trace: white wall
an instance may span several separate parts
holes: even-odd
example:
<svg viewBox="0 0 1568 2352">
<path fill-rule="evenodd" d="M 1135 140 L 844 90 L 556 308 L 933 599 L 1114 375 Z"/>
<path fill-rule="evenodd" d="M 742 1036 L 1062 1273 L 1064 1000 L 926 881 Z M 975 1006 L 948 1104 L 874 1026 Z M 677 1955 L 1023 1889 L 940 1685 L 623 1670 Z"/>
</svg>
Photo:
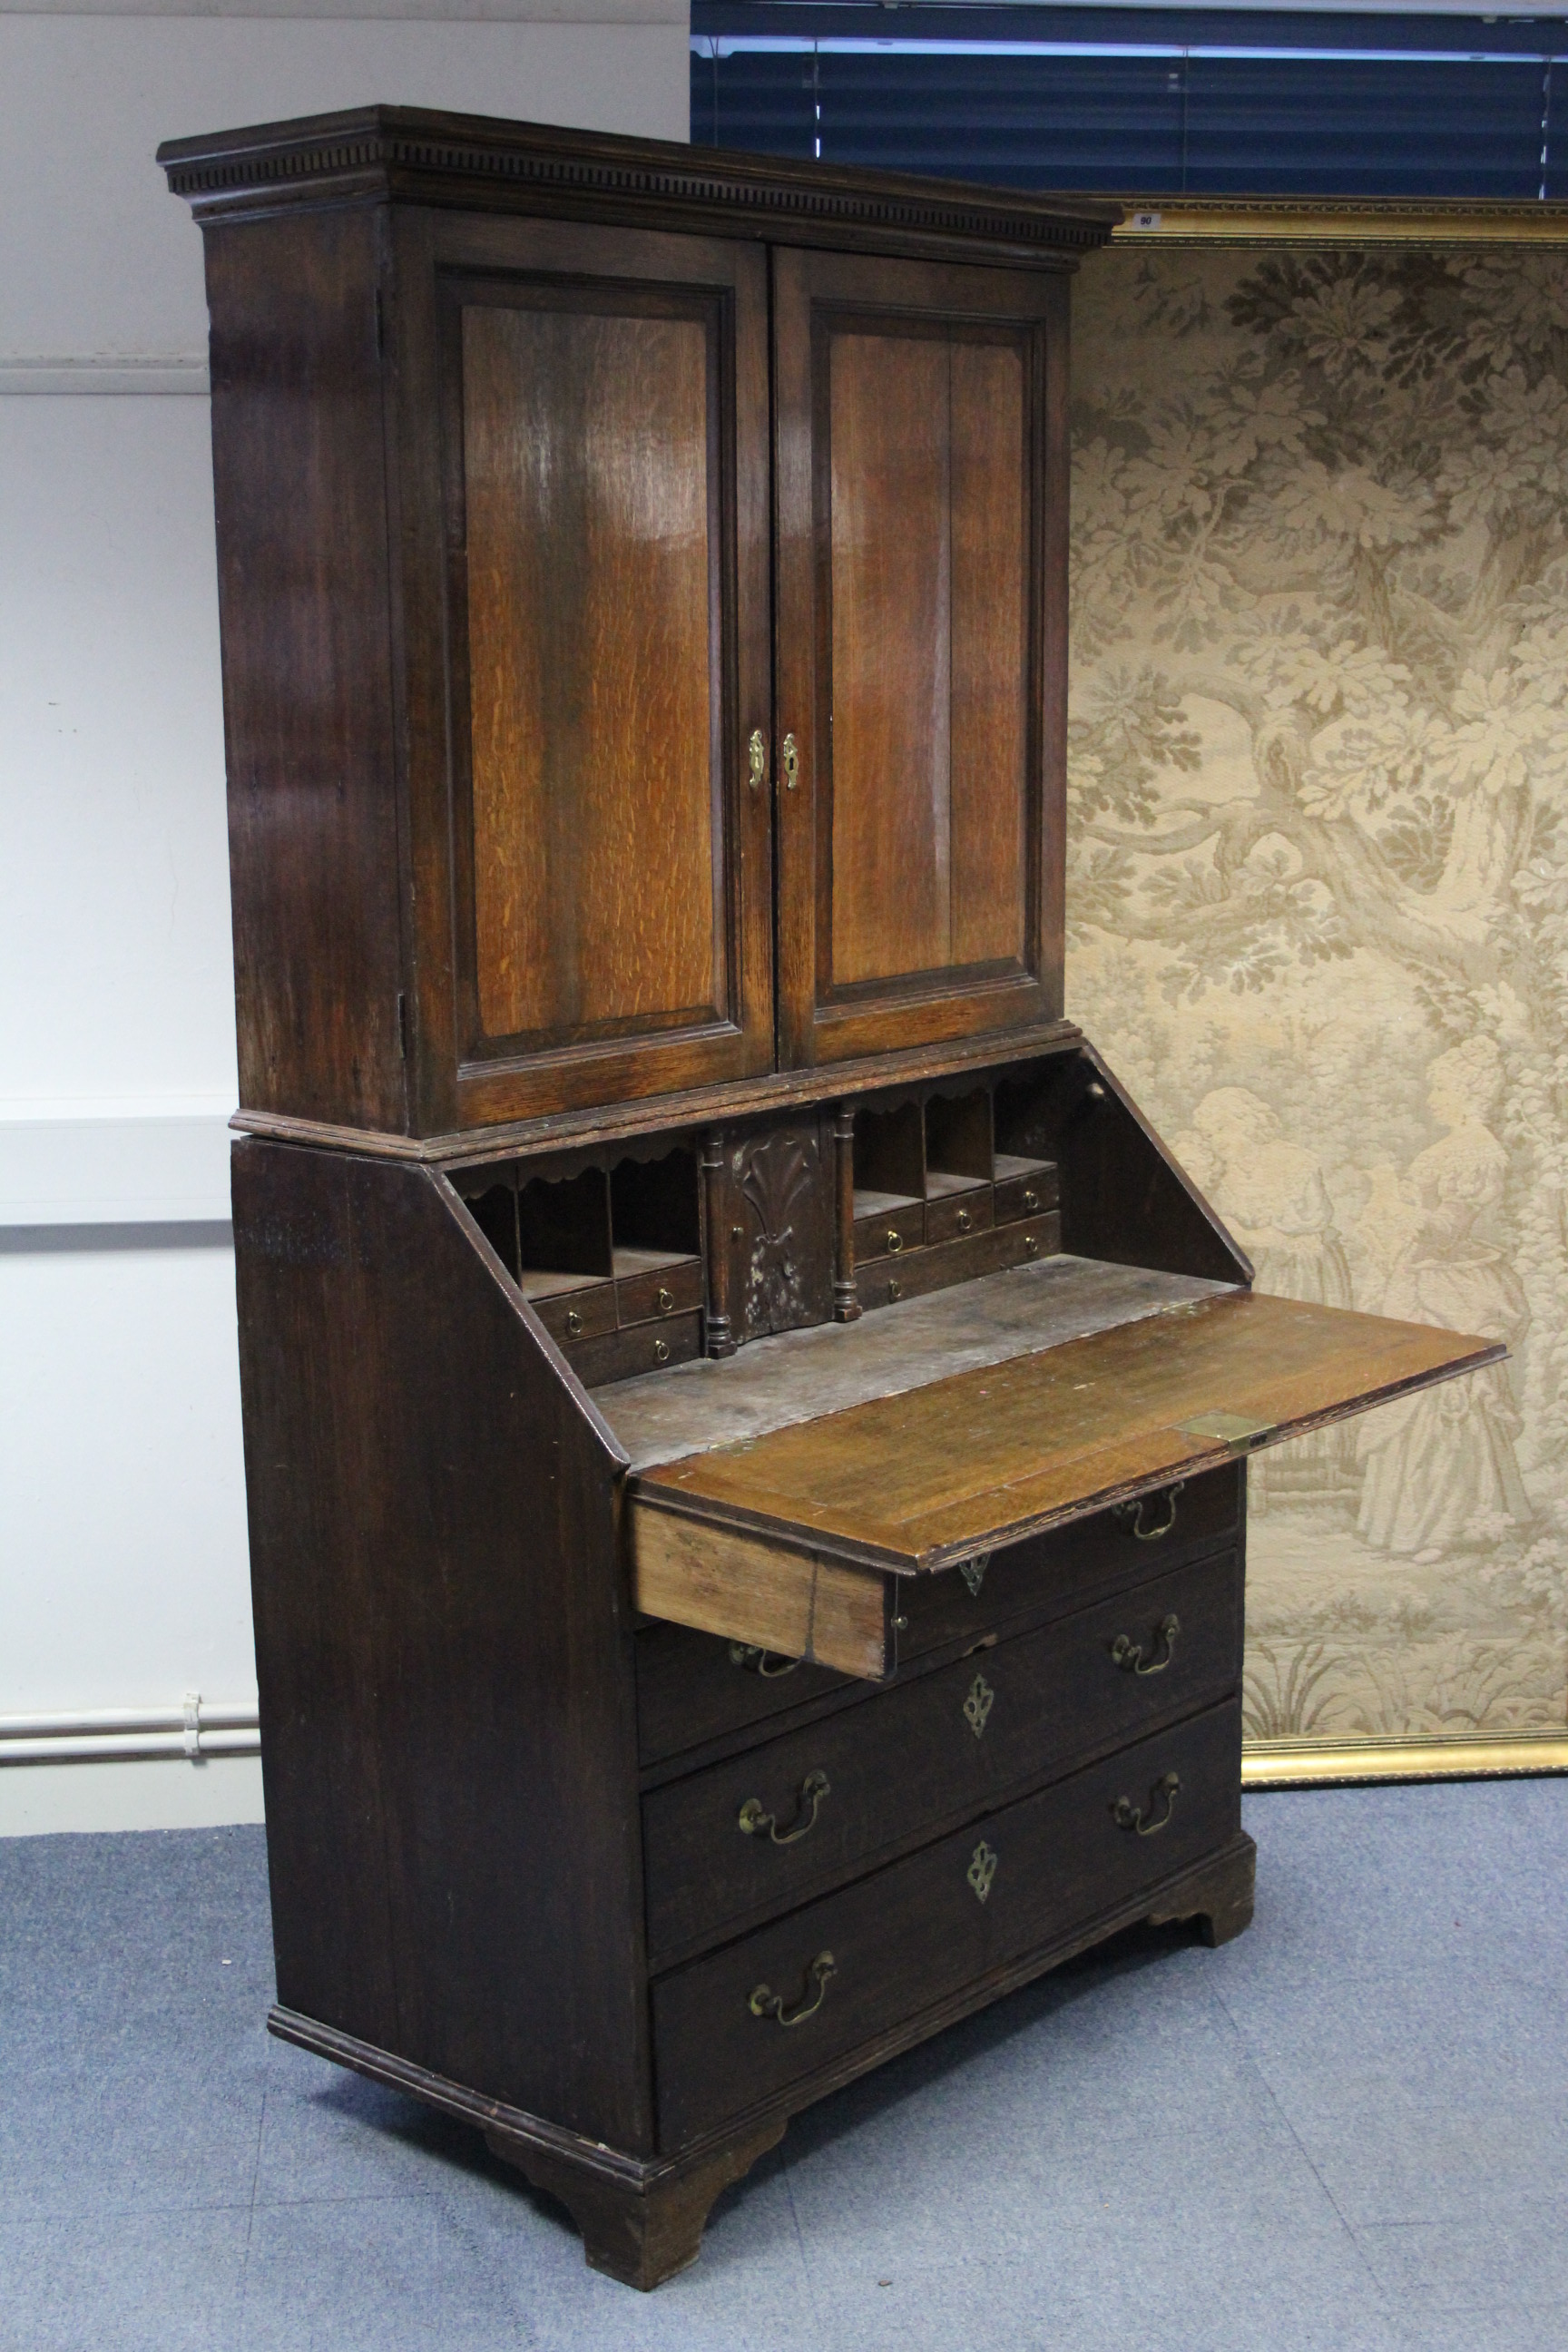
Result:
<svg viewBox="0 0 1568 2352">
<path fill-rule="evenodd" d="M 381 100 L 685 138 L 689 75 L 686 0 L 474 0 L 437 22 L 435 0 L 174 13 L 10 11 L 0 3 L 0 1717 L 53 1720 L 100 1709 L 178 1709 L 185 1696 L 254 1707 L 224 1128 L 236 1089 L 199 233 L 152 161 L 161 138 Z M 0 1833 L 260 1819 L 257 1760 L 6 1764 L 0 1737 Z"/>
</svg>

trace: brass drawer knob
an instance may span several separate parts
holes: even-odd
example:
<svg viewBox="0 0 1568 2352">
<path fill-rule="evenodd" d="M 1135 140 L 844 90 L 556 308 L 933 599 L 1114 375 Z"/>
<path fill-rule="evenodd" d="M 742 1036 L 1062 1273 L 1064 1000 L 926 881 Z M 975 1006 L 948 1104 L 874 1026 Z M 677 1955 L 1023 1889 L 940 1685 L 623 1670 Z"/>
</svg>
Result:
<svg viewBox="0 0 1568 2352">
<path fill-rule="evenodd" d="M 581 1315 L 575 1310 L 568 1310 L 565 1316 L 564 1322 L 567 1337 L 575 1338 L 580 1336 L 583 1328 Z"/>
<path fill-rule="evenodd" d="M 1161 1674 L 1173 1662 L 1176 1639 L 1181 1630 L 1179 1618 L 1173 1612 L 1164 1617 L 1157 1629 L 1155 1643 L 1146 1663 L 1142 1646 L 1125 1633 L 1120 1633 L 1110 1644 L 1110 1654 L 1113 1664 L 1123 1671 L 1144 1676 Z M 1158 1654 L 1163 1644 L 1163 1654 Z"/>
<path fill-rule="evenodd" d="M 837 1964 L 831 1952 L 824 1950 L 810 1962 L 805 1972 L 805 1987 L 800 2002 L 792 2010 L 786 2010 L 783 1996 L 774 1993 L 765 1982 L 756 1986 L 748 1998 L 748 2009 L 759 2019 L 770 2018 L 784 2028 L 805 2021 L 821 2008 L 829 1979 L 836 1973 Z M 816 1987 L 814 1999 L 810 1992 L 810 1987 Z"/>
<path fill-rule="evenodd" d="M 654 1341 L 653 1351 L 655 1362 L 661 1365 L 668 1361 L 670 1352 L 668 1343 L 660 1338 Z"/>
<path fill-rule="evenodd" d="M 960 1233 L 966 1233 L 970 1231 L 972 1223 L 971 1213 L 966 1209 L 962 1208 L 957 1213 L 956 1221 L 957 1227 Z"/>
<path fill-rule="evenodd" d="M 1023 1205 L 1026 1213 L 1032 1213 L 1039 1208 L 1039 1201 L 1037 1192 L 1032 1189 L 1026 1189 L 1023 1194 Z"/>
<path fill-rule="evenodd" d="M 889 1255 L 899 1255 L 904 1247 L 904 1239 L 900 1232 L 896 1228 L 890 1227 L 887 1234 L 887 1247 Z"/>
<path fill-rule="evenodd" d="M 660 1286 L 656 1295 L 656 1303 L 658 1312 L 662 1315 L 668 1315 L 674 1309 L 675 1302 L 673 1295 L 668 1287 Z"/>
<path fill-rule="evenodd" d="M 749 1836 L 766 1836 L 771 1843 L 779 1846 L 790 1845 L 805 1837 L 815 1826 L 822 1801 L 832 1792 L 829 1779 L 824 1770 L 815 1769 L 807 1773 L 800 1785 L 795 1819 L 788 1829 L 781 1832 L 776 1817 L 765 1811 L 759 1799 L 750 1798 L 741 1806 L 737 1819 L 740 1831 Z"/>
<path fill-rule="evenodd" d="M 1173 1810 L 1173 1801 L 1181 1787 L 1179 1774 L 1170 1770 L 1152 1786 L 1149 1795 L 1147 1810 L 1135 1806 L 1130 1798 L 1121 1795 L 1113 1801 L 1110 1810 L 1118 1828 L 1144 1837 L 1157 1833 L 1169 1824 Z M 1165 1811 L 1156 1816 L 1155 1807 L 1163 1799 Z"/>
</svg>

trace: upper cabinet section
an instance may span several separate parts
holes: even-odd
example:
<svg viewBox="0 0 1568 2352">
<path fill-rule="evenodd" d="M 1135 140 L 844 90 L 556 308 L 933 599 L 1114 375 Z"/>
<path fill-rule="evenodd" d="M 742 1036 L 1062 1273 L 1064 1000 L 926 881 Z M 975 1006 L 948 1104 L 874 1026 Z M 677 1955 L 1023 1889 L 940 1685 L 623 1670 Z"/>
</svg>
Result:
<svg viewBox="0 0 1568 2352">
<path fill-rule="evenodd" d="M 780 1026 L 785 1058 L 798 1066 L 1051 1020 L 1061 1013 L 1067 286 L 1046 276 L 786 251 L 774 255 L 778 724 L 784 741 L 786 791 L 780 809 Z"/>
<path fill-rule="evenodd" d="M 1040 1023 L 1059 1013 L 1065 270 L 1108 235 L 1111 210 L 526 126 L 383 109 L 174 143 L 160 157 L 205 228 L 242 1105 L 262 1117 L 423 1138 L 545 1118 Z"/>
</svg>

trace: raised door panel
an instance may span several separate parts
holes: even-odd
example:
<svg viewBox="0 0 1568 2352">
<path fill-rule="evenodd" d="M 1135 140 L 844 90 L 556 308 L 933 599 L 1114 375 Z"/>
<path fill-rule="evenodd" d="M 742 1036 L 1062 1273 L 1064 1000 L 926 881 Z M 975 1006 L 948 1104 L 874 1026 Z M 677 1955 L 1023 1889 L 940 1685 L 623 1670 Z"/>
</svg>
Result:
<svg viewBox="0 0 1568 2352">
<path fill-rule="evenodd" d="M 422 708 L 430 731 L 413 750 L 430 788 L 414 791 L 416 901 L 426 941 L 418 1005 L 426 1124 L 467 1126 L 726 1080 L 772 1065 L 771 850 L 767 793 L 752 780 L 746 740 L 769 724 L 765 283 L 759 255 L 719 242 L 522 222 L 458 220 L 423 225 L 423 268 L 440 446 L 426 520 L 444 542 L 444 607 L 425 614 L 444 692 Z M 449 922 L 449 953 L 433 931 Z"/>
<path fill-rule="evenodd" d="M 785 1059 L 799 1066 L 1054 1017 L 1060 1012 L 1062 392 L 1065 343 L 1064 290 L 1053 278 L 788 252 L 775 255 L 778 730 L 795 745 L 780 806 L 780 1023 Z"/>
</svg>

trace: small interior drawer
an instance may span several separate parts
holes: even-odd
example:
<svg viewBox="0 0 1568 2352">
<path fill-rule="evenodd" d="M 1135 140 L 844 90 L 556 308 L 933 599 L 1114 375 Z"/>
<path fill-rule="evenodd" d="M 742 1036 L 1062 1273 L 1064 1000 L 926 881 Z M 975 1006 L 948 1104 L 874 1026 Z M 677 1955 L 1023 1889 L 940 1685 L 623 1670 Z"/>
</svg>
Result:
<svg viewBox="0 0 1568 2352">
<path fill-rule="evenodd" d="M 702 1316 L 699 1311 L 637 1324 L 567 1349 L 569 1360 L 585 1384 L 595 1386 L 632 1378 L 698 1358 L 702 1350 Z"/>
<path fill-rule="evenodd" d="M 1122 1745 L 1232 1693 L 1241 1675 L 1242 1586 L 1238 1557 L 1233 1551 L 1157 1578 L 1118 1598 L 991 1646 L 647 1794 L 643 1807 L 649 1962 L 657 1970 L 823 1891 L 901 1847 L 920 1842 L 1103 1746 Z"/>
<path fill-rule="evenodd" d="M 943 1198 L 929 1200 L 926 1205 L 926 1234 L 928 1244 L 934 1244 L 969 1234 L 989 1231 L 994 1223 L 991 1192 L 988 1186 L 976 1186 L 970 1190 L 952 1192 Z"/>
<path fill-rule="evenodd" d="M 701 1260 L 653 1252 L 617 1249 L 616 1287 L 620 1325 L 625 1328 L 700 1308 L 704 1301 Z M 639 1267 L 637 1261 L 657 1257 L 662 1262 Z"/>
<path fill-rule="evenodd" d="M 553 1338 L 564 1344 L 597 1337 L 616 1328 L 616 1288 L 609 1281 L 563 1276 L 524 1276 L 524 1296 Z"/>
<path fill-rule="evenodd" d="M 751 2107 L 805 2087 L 814 2074 L 987 1974 L 1127 1906 L 1223 1846 L 1239 1829 L 1240 1707 L 1233 1700 L 1156 1735 L 1002 1810 L 655 1981 L 653 2012 L 661 2146 L 668 2152 Z"/>
<path fill-rule="evenodd" d="M 854 1248 L 856 1264 L 895 1256 L 921 1247 L 926 1238 L 926 1207 L 921 1201 L 893 1196 L 881 1198 L 875 1208 L 862 1212 L 862 1201 L 879 1196 L 856 1193 L 857 1213 L 854 1223 Z"/>
</svg>

